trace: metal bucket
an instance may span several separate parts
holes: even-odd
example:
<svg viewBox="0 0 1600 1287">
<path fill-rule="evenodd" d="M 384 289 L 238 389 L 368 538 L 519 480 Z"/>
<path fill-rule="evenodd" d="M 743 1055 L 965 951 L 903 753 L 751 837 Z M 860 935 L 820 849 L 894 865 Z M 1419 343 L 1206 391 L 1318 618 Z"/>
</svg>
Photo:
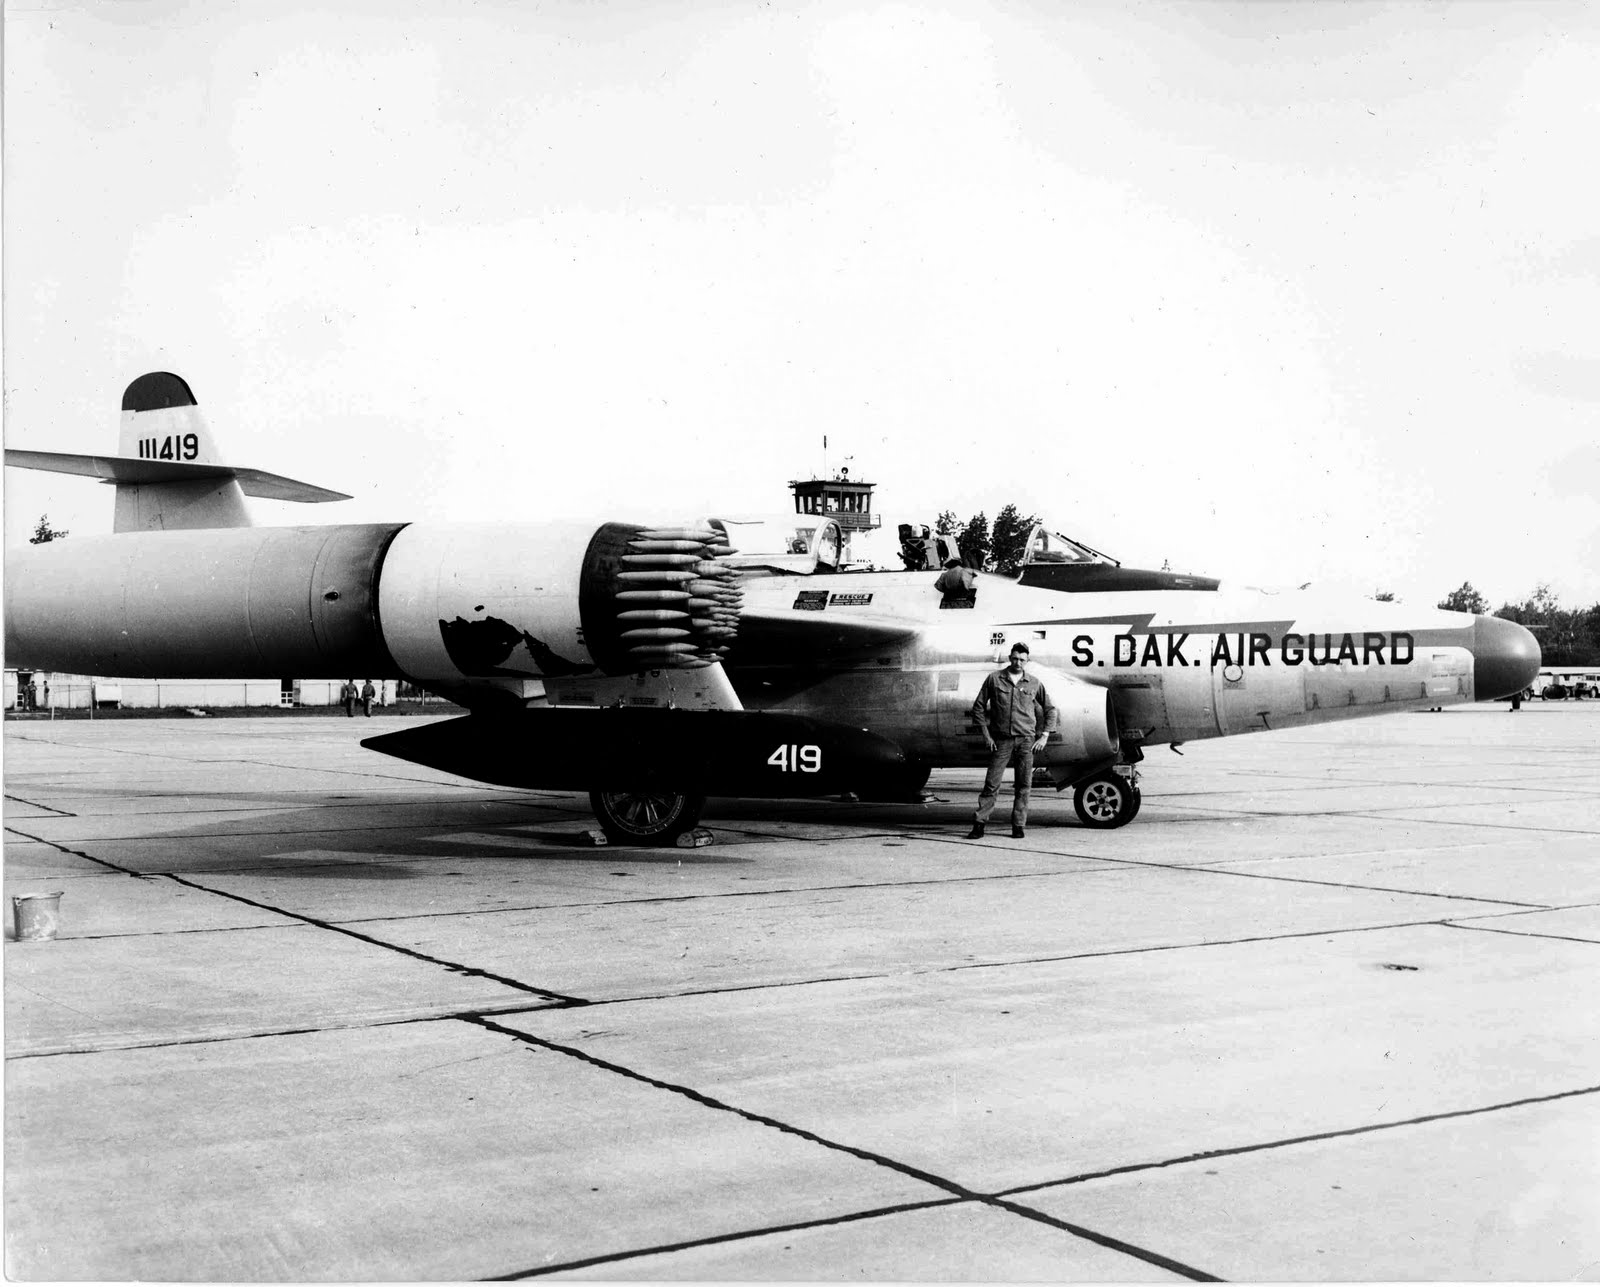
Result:
<svg viewBox="0 0 1600 1287">
<path fill-rule="evenodd" d="M 56 937 L 59 925 L 59 905 L 63 890 L 46 893 L 28 894 L 12 897 L 17 941 L 37 941 L 50 940 Z"/>
</svg>

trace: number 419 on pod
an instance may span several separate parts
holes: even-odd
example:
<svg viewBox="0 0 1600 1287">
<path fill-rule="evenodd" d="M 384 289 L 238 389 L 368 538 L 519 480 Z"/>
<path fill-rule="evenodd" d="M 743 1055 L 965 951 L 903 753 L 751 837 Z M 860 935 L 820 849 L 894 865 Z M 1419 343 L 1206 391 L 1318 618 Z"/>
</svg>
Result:
<svg viewBox="0 0 1600 1287">
<path fill-rule="evenodd" d="M 788 744 L 778 746 L 765 762 L 785 772 L 803 772 L 814 773 L 820 771 L 822 755 L 820 746 L 815 745 Z"/>
</svg>

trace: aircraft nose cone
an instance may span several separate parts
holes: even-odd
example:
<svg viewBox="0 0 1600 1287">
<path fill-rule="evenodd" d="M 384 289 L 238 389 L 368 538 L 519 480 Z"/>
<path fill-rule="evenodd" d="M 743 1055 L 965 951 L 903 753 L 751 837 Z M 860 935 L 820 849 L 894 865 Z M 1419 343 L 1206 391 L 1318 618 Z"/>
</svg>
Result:
<svg viewBox="0 0 1600 1287">
<path fill-rule="evenodd" d="M 1474 623 L 1472 649 L 1474 656 L 1474 687 L 1476 701 L 1487 701 L 1509 696 L 1531 685 L 1541 666 L 1541 651 L 1533 634 L 1516 623 L 1494 616 L 1476 616 Z"/>
</svg>

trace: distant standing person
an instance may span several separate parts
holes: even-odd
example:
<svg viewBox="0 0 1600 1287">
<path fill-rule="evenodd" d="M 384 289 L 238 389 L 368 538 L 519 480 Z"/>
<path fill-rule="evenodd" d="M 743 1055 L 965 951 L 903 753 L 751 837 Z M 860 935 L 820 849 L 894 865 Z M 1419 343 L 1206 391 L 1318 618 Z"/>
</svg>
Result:
<svg viewBox="0 0 1600 1287">
<path fill-rule="evenodd" d="M 960 604 L 968 607 L 975 603 L 976 575 L 972 569 L 963 565 L 959 559 L 951 558 L 945 562 L 944 569 L 935 582 L 935 588 L 941 592 L 943 605 Z"/>
<path fill-rule="evenodd" d="M 357 689 L 353 679 L 345 682 L 340 691 L 340 699 L 347 716 L 353 718 Z"/>
<path fill-rule="evenodd" d="M 1030 794 L 1034 752 L 1043 748 L 1056 721 L 1056 710 L 1042 682 L 1025 669 L 1031 653 L 1026 643 L 1018 642 L 1011 647 L 1008 666 L 987 676 L 970 711 L 980 729 L 991 757 L 968 840 L 983 837 L 1008 765 L 1013 766 L 1012 838 L 1024 837 Z"/>
<path fill-rule="evenodd" d="M 373 682 L 369 679 L 363 682 L 361 689 L 361 698 L 365 716 L 370 718 L 372 711 L 372 706 L 376 693 Z"/>
</svg>

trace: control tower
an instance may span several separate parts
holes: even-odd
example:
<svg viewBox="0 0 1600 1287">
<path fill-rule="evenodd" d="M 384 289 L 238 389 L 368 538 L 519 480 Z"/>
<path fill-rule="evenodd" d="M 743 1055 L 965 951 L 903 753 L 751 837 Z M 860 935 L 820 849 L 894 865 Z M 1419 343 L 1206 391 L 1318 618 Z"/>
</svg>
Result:
<svg viewBox="0 0 1600 1287">
<path fill-rule="evenodd" d="M 848 468 L 841 468 L 832 479 L 791 480 L 790 486 L 794 494 L 796 513 L 834 521 L 839 531 L 841 565 L 851 559 L 850 542 L 853 532 L 877 530 L 881 522 L 880 516 L 872 511 L 873 483 L 850 479 Z"/>
<path fill-rule="evenodd" d="M 874 484 L 850 479 L 847 469 L 841 469 L 834 478 L 791 481 L 797 513 L 833 519 L 846 537 L 854 531 L 873 530 L 880 526 L 880 516 L 872 512 L 871 504 Z"/>
</svg>

